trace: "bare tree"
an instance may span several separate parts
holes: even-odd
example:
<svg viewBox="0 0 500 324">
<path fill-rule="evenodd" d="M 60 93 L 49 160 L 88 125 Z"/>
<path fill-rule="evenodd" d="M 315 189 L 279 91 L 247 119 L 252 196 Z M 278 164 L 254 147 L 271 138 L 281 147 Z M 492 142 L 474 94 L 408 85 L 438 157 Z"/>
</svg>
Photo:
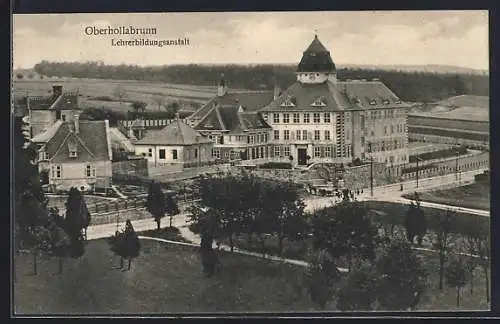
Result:
<svg viewBox="0 0 500 324">
<path fill-rule="evenodd" d="M 159 111 L 160 109 L 161 111 L 161 107 L 164 106 L 165 102 L 165 98 L 164 97 L 160 95 L 155 95 L 157 96 L 153 96 L 152 100 L 157 106 Z"/>
<path fill-rule="evenodd" d="M 451 211 L 447 210 L 444 215 L 440 215 L 440 219 L 438 220 L 434 235 L 433 243 L 433 247 L 438 251 L 439 255 L 439 289 L 443 291 L 443 284 L 445 265 L 450 248 L 452 239 L 451 230 L 452 230 L 453 218 Z"/>
</svg>

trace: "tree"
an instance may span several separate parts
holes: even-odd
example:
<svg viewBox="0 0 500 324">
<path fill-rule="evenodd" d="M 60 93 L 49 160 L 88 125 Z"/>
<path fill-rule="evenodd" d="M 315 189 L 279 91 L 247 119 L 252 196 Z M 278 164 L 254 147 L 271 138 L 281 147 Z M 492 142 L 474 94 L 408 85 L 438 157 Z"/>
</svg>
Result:
<svg viewBox="0 0 500 324">
<path fill-rule="evenodd" d="M 149 186 L 147 199 L 146 206 L 147 210 L 151 213 L 154 219 L 157 224 L 157 229 L 160 230 L 160 224 L 161 220 L 165 215 L 166 210 L 165 201 L 165 196 L 163 192 L 159 183 L 155 182 L 151 182 Z"/>
<path fill-rule="evenodd" d="M 380 258 L 376 262 L 377 271 L 379 274 L 379 279 L 377 285 L 377 299 L 378 303 L 383 310 L 403 310 L 412 309 L 416 307 L 420 301 L 420 298 L 425 289 L 425 285 L 427 274 L 423 266 L 415 253 L 409 244 L 403 240 L 393 241 L 390 246 Z"/>
<path fill-rule="evenodd" d="M 375 267 L 370 262 L 362 262 L 360 266 L 350 272 L 344 282 L 344 285 L 339 289 L 337 299 L 337 309 L 344 311 L 367 311 L 372 310 L 373 304 L 377 298 L 377 284 L 378 274 Z"/>
<path fill-rule="evenodd" d="M 155 95 L 157 96 L 153 96 L 152 101 L 157 105 L 158 109 L 159 111 L 163 105 L 164 105 L 165 101 L 164 97 L 160 95 Z"/>
<path fill-rule="evenodd" d="M 459 257 L 453 257 L 449 262 L 445 272 L 446 284 L 451 287 L 455 287 L 457 290 L 457 307 L 461 306 L 460 305 L 460 289 L 466 285 L 467 281 L 467 266 L 463 258 Z"/>
<path fill-rule="evenodd" d="M 375 248 L 378 237 L 378 230 L 372 223 L 366 209 L 359 202 L 343 202 L 335 206 L 323 209 L 316 214 L 313 219 L 313 225 L 314 239 L 313 244 L 315 249 L 325 249 L 329 251 L 334 258 L 345 257 L 347 260 L 348 268 L 351 269 L 352 262 L 355 257 L 370 260 L 375 260 Z"/>
<path fill-rule="evenodd" d="M 325 309 L 329 301 L 331 301 L 334 296 L 335 291 L 334 286 L 340 279 L 340 273 L 335 264 L 333 259 L 327 250 L 316 250 L 311 256 L 308 268 L 305 274 L 305 281 L 312 301 L 322 309 Z"/>
<path fill-rule="evenodd" d="M 264 215 L 266 215 L 269 232 L 277 234 L 278 240 L 279 255 L 282 255 L 283 247 L 283 241 L 288 238 L 298 240 L 307 229 L 307 225 L 303 218 L 305 205 L 299 197 L 298 191 L 292 182 L 277 182 L 265 181 L 263 186 L 262 205 Z"/>
<path fill-rule="evenodd" d="M 85 238 L 86 234 L 82 233 L 84 229 L 86 233 L 86 229 L 90 223 L 91 218 L 83 196 L 81 192 L 77 188 L 71 187 L 69 192 L 66 204 L 66 210 L 65 227 L 66 231 L 72 240 L 73 241 L 79 240 Z"/>
<path fill-rule="evenodd" d="M 51 238 L 52 239 L 51 243 L 52 249 L 51 248 L 52 255 L 58 258 L 58 273 L 62 275 L 63 269 L 63 262 L 64 258 L 72 255 L 71 250 L 72 247 L 71 240 L 68 234 L 66 233 L 61 225 L 64 223 L 64 219 L 59 216 L 57 210 L 50 210 L 52 220 L 50 229 L 52 233 Z"/>
<path fill-rule="evenodd" d="M 412 243 L 414 242 L 415 237 L 417 237 L 418 246 L 422 246 L 422 242 L 427 230 L 426 218 L 417 196 L 416 195 L 415 203 L 412 201 L 406 214 L 405 225 L 407 236 L 408 241 Z"/>
<path fill-rule="evenodd" d="M 140 242 L 130 220 L 127 220 L 124 232 L 117 231 L 114 236 L 111 237 L 108 242 L 110 248 L 116 255 L 120 256 L 120 269 L 124 269 L 123 268 L 124 259 L 128 259 L 128 270 L 131 270 L 131 265 L 132 259 L 138 256 L 140 252 Z"/>
<path fill-rule="evenodd" d="M 180 212 L 179 208 L 176 201 L 174 199 L 171 195 L 167 195 L 165 199 L 165 210 L 166 212 L 169 216 L 170 225 L 168 226 L 172 227 L 172 223 L 173 217 L 174 215 L 178 215 Z"/>
<path fill-rule="evenodd" d="M 438 251 L 439 257 L 439 289 L 443 291 L 444 270 L 445 264 L 450 247 L 452 238 L 451 234 L 454 218 L 451 211 L 447 210 L 444 215 L 440 215 L 435 229 L 434 238 L 432 243 L 434 248 Z"/>
<path fill-rule="evenodd" d="M 473 293 L 473 281 L 474 269 L 479 265 L 483 271 L 483 274 L 485 278 L 486 288 L 486 298 L 488 302 L 490 301 L 489 286 L 490 256 L 491 251 L 489 227 L 488 222 L 484 223 L 484 226 L 479 217 L 470 217 L 467 222 L 465 237 L 464 242 L 463 240 L 465 252 L 472 255 L 466 263 L 469 272 L 470 292 Z"/>
<path fill-rule="evenodd" d="M 140 113 L 144 113 L 147 105 L 146 103 L 138 101 L 134 101 L 133 103 L 132 101 L 132 109 L 133 109 L 135 114 L 138 115 Z"/>
</svg>

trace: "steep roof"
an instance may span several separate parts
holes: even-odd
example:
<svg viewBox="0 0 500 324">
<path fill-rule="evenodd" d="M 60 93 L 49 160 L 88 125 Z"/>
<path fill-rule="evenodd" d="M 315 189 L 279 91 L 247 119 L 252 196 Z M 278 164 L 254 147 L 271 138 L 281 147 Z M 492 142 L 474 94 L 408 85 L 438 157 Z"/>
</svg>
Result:
<svg viewBox="0 0 500 324">
<path fill-rule="evenodd" d="M 28 97 L 28 105 L 29 109 L 36 110 L 78 110 L 78 94 L 71 92 L 67 92 L 59 95 Z"/>
<path fill-rule="evenodd" d="M 408 104 L 401 102 L 399 98 L 387 87 L 381 81 L 340 81 L 335 83 L 330 81 L 326 81 L 318 84 L 312 84 L 297 82 L 292 85 L 283 92 L 279 97 L 260 111 L 330 111 L 353 110 L 361 110 L 383 108 L 408 107 Z M 316 104 L 319 102 L 323 104 Z"/>
<path fill-rule="evenodd" d="M 183 122 L 178 119 L 160 130 L 153 130 L 147 131 L 145 136 L 141 139 L 135 142 L 135 145 L 189 145 L 207 143 L 211 143 L 211 141 Z"/>
<path fill-rule="evenodd" d="M 51 162 L 56 163 L 109 160 L 111 155 L 109 143 L 109 135 L 107 121 L 79 121 L 79 130 L 77 134 L 74 129 L 74 122 L 64 122 L 58 121 L 45 132 L 32 139 L 32 141 L 39 143 L 44 143 L 45 150 L 48 154 Z M 69 158 L 69 146 L 75 146 L 78 154 L 76 158 Z"/>
<path fill-rule="evenodd" d="M 308 47 L 303 53 L 303 55 L 298 67 L 297 72 L 332 72 L 336 70 L 336 67 L 331 57 L 330 53 L 322 43 L 321 43 L 318 38 L 316 34 L 315 37 L 311 43 Z"/>
<path fill-rule="evenodd" d="M 219 107 L 240 105 L 247 111 L 256 111 L 268 104 L 273 100 L 273 91 L 259 91 L 237 92 L 228 92 L 222 96 L 215 96 L 199 109 L 187 118 L 191 120 L 204 118 L 215 106 L 221 106 Z"/>
<path fill-rule="evenodd" d="M 234 105 L 236 106 L 214 107 L 195 127 L 195 129 L 201 131 L 210 131 L 214 130 L 227 131 L 230 133 L 240 134 L 249 130 L 269 129 L 271 128 L 263 119 L 258 112 L 252 111 L 248 112 L 241 107 Z"/>
</svg>

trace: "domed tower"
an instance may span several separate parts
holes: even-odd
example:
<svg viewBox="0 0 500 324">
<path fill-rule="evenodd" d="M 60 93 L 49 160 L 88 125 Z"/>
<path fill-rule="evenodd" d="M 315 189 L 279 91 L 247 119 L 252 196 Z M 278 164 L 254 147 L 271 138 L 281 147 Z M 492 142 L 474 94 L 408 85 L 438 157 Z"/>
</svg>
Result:
<svg viewBox="0 0 500 324">
<path fill-rule="evenodd" d="M 304 51 L 296 73 L 298 81 L 302 83 L 308 83 L 312 84 L 317 83 L 322 83 L 328 80 L 336 83 L 336 67 L 331 57 L 330 53 L 320 41 L 316 34 L 309 47 Z"/>
</svg>

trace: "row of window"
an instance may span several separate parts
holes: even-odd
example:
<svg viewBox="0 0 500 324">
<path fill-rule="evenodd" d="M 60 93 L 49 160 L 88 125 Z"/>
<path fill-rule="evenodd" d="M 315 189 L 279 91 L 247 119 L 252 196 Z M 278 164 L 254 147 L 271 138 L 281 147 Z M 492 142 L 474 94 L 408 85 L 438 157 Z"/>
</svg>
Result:
<svg viewBox="0 0 500 324">
<path fill-rule="evenodd" d="M 282 123 L 287 124 L 291 122 L 294 123 L 311 123 L 311 113 L 282 113 L 283 114 L 277 113 L 273 113 L 273 123 L 277 124 Z M 325 123 L 331 123 L 331 113 L 312 113 L 312 122 L 317 124 L 322 122 Z"/>
<path fill-rule="evenodd" d="M 397 118 L 404 117 L 405 115 L 405 111 L 401 109 L 383 109 L 379 110 L 369 111 L 369 116 L 370 120 L 374 120 L 392 118 Z"/>
<path fill-rule="evenodd" d="M 265 143 L 268 142 L 268 134 L 266 133 L 260 133 L 262 134 L 247 135 L 249 136 L 243 135 L 231 135 L 230 134 L 229 139 L 230 143 L 232 141 L 243 142 L 246 140 L 247 144 Z M 224 136 L 220 135 L 209 135 L 208 137 L 216 144 L 224 144 Z"/>
<path fill-rule="evenodd" d="M 368 144 L 368 152 L 374 152 L 389 151 L 397 149 L 400 149 L 405 147 L 406 140 L 403 138 L 399 139 L 395 139 L 390 141 L 382 141 L 372 142 Z"/>
<path fill-rule="evenodd" d="M 63 174 L 63 170 L 62 165 L 55 165 L 51 166 L 51 178 L 55 179 L 62 178 Z M 94 165 L 90 164 L 86 164 L 83 171 L 84 171 L 84 176 L 87 177 L 95 177 L 96 175 L 96 170 Z"/>
<path fill-rule="evenodd" d="M 406 161 L 406 155 L 401 155 L 403 156 L 388 156 L 390 157 L 378 156 L 373 158 L 375 162 L 376 161 L 382 163 L 389 163 L 402 162 Z"/>
<path fill-rule="evenodd" d="M 327 140 L 331 140 L 331 134 L 330 130 L 324 130 L 323 134 L 323 138 L 321 138 L 321 134 L 320 130 L 314 130 L 313 133 L 306 130 L 297 130 L 293 131 L 287 130 L 283 130 L 283 140 L 290 140 L 291 138 L 294 140 L 320 140 L 322 139 Z M 280 140 L 280 130 L 274 130 L 274 140 Z"/>
<path fill-rule="evenodd" d="M 405 125 L 403 124 L 398 124 L 396 125 L 385 125 L 384 128 L 384 136 L 391 135 L 392 135 L 395 133 L 401 134 L 405 133 Z M 370 129 L 370 136 L 375 136 L 375 131 L 374 129 Z"/>
<path fill-rule="evenodd" d="M 165 160 L 166 158 L 166 149 L 159 149 L 158 152 L 158 158 L 161 160 Z M 177 160 L 178 158 L 178 150 L 176 149 L 171 149 L 170 152 L 172 161 L 173 160 Z M 148 157 L 153 157 L 153 150 L 154 149 L 150 148 L 148 150 Z M 194 158 L 198 158 L 198 149 L 195 149 L 194 152 Z"/>
</svg>

